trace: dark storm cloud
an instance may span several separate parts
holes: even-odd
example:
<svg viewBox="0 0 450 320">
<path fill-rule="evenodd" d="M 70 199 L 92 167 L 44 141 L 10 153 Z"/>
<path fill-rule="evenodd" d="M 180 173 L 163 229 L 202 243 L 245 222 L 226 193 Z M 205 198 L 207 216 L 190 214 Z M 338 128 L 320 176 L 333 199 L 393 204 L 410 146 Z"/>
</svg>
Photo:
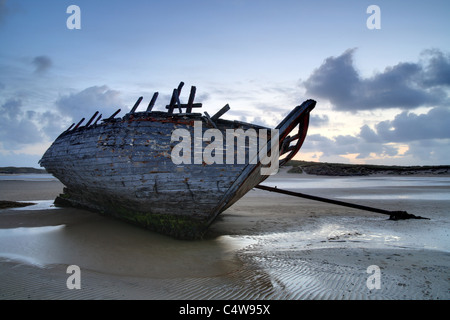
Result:
<svg viewBox="0 0 450 320">
<path fill-rule="evenodd" d="M 369 110 L 380 108 L 394 108 L 411 109 L 423 106 L 437 106 L 449 101 L 445 90 L 450 87 L 450 55 L 445 54 L 438 50 L 429 50 L 422 53 L 423 59 L 416 63 L 408 63 L 402 62 L 392 67 L 388 67 L 382 72 L 376 74 L 369 78 L 362 78 L 354 65 L 353 58 L 356 49 L 349 49 L 339 56 L 327 58 L 321 66 L 315 70 L 306 81 L 302 82 L 308 96 L 322 98 L 330 101 L 336 110 L 349 111 Z"/>
<path fill-rule="evenodd" d="M 43 56 L 38 56 L 33 59 L 32 63 L 35 67 L 35 71 L 33 71 L 37 74 L 42 74 L 46 72 L 52 65 L 52 60 L 47 56 L 41 55 Z"/>
</svg>

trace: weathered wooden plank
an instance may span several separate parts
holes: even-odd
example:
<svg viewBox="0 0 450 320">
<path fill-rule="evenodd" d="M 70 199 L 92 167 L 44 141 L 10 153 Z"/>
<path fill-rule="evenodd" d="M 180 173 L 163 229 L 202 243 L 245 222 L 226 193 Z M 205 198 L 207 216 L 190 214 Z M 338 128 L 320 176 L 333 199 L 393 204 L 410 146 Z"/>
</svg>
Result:
<svg viewBox="0 0 450 320">
<path fill-rule="evenodd" d="M 215 114 L 210 118 L 215 122 L 216 121 L 223 115 L 228 111 L 230 110 L 230 106 L 227 104 L 222 108 Z"/>
<path fill-rule="evenodd" d="M 191 114 L 193 106 L 196 92 L 196 87 L 192 85 L 188 101 L 186 108 L 186 112 Z"/>
<path fill-rule="evenodd" d="M 140 96 L 134 105 L 129 113 L 132 114 L 134 113 L 140 104 L 143 99 L 142 95 L 141 98 Z"/>
<path fill-rule="evenodd" d="M 156 101 L 159 94 L 158 92 L 155 92 L 147 108 L 146 112 L 151 112 L 154 106 Z"/>
</svg>

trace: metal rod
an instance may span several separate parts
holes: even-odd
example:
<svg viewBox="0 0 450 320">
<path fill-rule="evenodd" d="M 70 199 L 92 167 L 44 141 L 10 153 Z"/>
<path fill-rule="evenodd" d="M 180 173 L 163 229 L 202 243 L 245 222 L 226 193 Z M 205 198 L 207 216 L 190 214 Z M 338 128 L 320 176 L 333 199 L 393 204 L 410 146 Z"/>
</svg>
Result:
<svg viewBox="0 0 450 320">
<path fill-rule="evenodd" d="M 255 188 L 272 192 L 275 192 L 283 194 L 288 195 L 305 198 L 307 199 L 324 202 L 332 204 L 344 206 L 357 209 L 379 213 L 389 215 L 391 220 L 410 219 L 430 219 L 410 214 L 405 211 L 391 211 L 372 207 L 350 203 L 332 199 L 309 195 L 297 192 L 290 191 L 277 188 L 270 187 L 262 185 L 257 185 Z"/>
</svg>

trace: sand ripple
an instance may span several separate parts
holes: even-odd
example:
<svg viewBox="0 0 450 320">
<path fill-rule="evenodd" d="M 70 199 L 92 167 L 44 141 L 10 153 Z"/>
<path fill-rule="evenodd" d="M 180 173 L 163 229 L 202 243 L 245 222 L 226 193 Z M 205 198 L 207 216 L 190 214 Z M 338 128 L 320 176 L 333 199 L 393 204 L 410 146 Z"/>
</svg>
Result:
<svg viewBox="0 0 450 320">
<path fill-rule="evenodd" d="M 24 264 L 18 264 L 4 260 L 0 262 L 2 283 L 0 290 L 0 299 L 192 299 L 202 299 L 229 300 L 238 299 L 261 300 L 346 299 L 450 299 L 448 273 L 449 275 L 450 253 L 438 253 L 444 259 L 442 265 L 436 267 L 432 257 L 437 253 L 428 251 L 395 250 L 391 251 L 371 249 L 370 254 L 362 250 L 317 249 L 303 252 L 296 251 L 274 252 L 267 254 L 242 252 L 243 266 L 230 273 L 212 277 L 158 279 L 150 278 L 116 276 L 90 270 L 82 270 L 81 290 L 69 290 L 66 286 L 66 265 L 55 265 L 42 268 Z M 369 290 L 366 284 L 368 274 L 365 269 L 372 264 L 378 264 L 381 269 L 381 288 Z M 408 263 L 414 261 L 419 257 L 422 262 L 420 266 Z M 421 277 L 413 276 L 422 273 Z M 8 269 L 8 277 L 4 276 Z"/>
</svg>

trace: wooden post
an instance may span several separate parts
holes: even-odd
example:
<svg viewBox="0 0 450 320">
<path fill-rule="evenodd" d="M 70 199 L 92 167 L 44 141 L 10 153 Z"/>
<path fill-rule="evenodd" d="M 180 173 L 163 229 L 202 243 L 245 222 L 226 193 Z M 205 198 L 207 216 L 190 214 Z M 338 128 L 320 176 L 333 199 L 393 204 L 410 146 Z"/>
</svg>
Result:
<svg viewBox="0 0 450 320">
<path fill-rule="evenodd" d="M 120 109 L 119 109 L 109 117 L 108 120 L 110 120 L 114 119 L 114 117 L 122 110 Z"/>
<path fill-rule="evenodd" d="M 85 118 L 82 118 L 79 122 L 74 128 L 74 131 L 76 129 L 84 122 Z"/>
<path fill-rule="evenodd" d="M 102 118 L 102 114 L 100 114 L 94 123 L 94 125 L 96 125 L 98 121 Z"/>
<path fill-rule="evenodd" d="M 151 112 L 153 108 L 159 94 L 158 92 L 155 92 L 147 108 L 146 112 Z"/>
<path fill-rule="evenodd" d="M 176 98 L 178 95 L 178 90 L 176 89 L 174 89 L 173 92 L 170 103 L 168 110 L 169 115 L 170 114 L 173 114 L 174 107 L 176 102 Z"/>
<path fill-rule="evenodd" d="M 178 98 L 180 96 L 182 88 L 183 88 L 184 84 L 184 82 L 180 82 L 180 83 L 177 89 L 178 94 Z"/>
<path fill-rule="evenodd" d="M 215 114 L 210 118 L 214 121 L 216 121 L 218 119 L 224 114 L 228 111 L 230 110 L 230 106 L 227 104 L 222 108 Z"/>
<path fill-rule="evenodd" d="M 176 98 L 176 102 L 179 110 L 179 113 L 182 113 L 181 102 L 180 104 L 179 94 Z"/>
<path fill-rule="evenodd" d="M 139 97 L 132 109 L 131 108 L 130 114 L 133 114 L 134 113 L 141 102 L 143 98 L 142 96 L 140 97 Z"/>
<path fill-rule="evenodd" d="M 87 128 L 97 116 L 99 112 L 97 110 L 95 113 L 90 119 L 86 125 Z"/>
<path fill-rule="evenodd" d="M 75 124 L 76 123 L 72 123 L 72 125 L 64 132 L 67 132 L 71 130 L 73 126 L 74 128 Z"/>
<path fill-rule="evenodd" d="M 176 102 L 178 106 L 179 112 L 182 113 L 182 110 L 180 106 L 181 105 L 180 100 L 181 91 L 184 85 L 184 82 L 180 82 L 180 83 L 177 89 Z"/>
<path fill-rule="evenodd" d="M 189 98 L 187 106 L 186 113 L 190 113 L 192 112 L 192 108 L 195 97 L 196 91 L 196 87 L 192 85 Z"/>
<path fill-rule="evenodd" d="M 216 129 L 218 129 L 216 125 L 207 112 L 205 111 L 204 113 L 208 123 L 214 127 Z"/>
</svg>

